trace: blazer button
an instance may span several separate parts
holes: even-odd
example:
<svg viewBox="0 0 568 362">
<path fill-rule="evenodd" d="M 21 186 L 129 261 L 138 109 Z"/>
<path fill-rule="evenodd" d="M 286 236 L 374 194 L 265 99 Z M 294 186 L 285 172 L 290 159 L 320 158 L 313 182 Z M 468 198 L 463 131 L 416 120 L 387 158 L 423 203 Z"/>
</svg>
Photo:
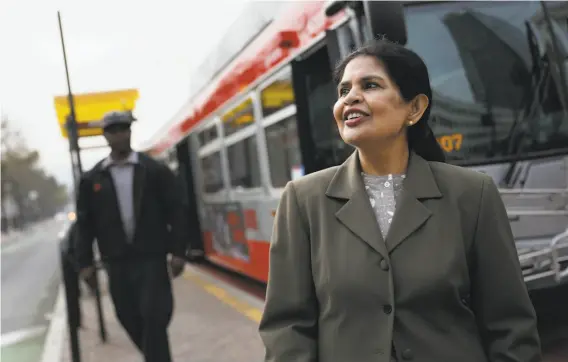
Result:
<svg viewBox="0 0 568 362">
<path fill-rule="evenodd" d="M 385 314 L 387 314 L 387 315 L 392 313 L 392 306 L 390 305 L 385 305 L 383 308 Z"/>
<path fill-rule="evenodd" d="M 402 352 L 402 356 L 404 360 L 412 360 L 413 358 L 413 353 L 411 349 L 407 349 Z"/>
<path fill-rule="evenodd" d="M 385 271 L 388 271 L 389 270 L 389 266 L 388 262 L 384 259 L 383 258 L 380 262 L 380 268 Z"/>
</svg>

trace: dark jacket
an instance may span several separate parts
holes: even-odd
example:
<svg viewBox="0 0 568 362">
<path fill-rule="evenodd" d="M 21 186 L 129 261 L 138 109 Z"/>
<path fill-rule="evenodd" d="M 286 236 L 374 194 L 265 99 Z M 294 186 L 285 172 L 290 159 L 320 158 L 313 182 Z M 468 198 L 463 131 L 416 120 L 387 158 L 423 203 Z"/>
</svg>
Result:
<svg viewBox="0 0 568 362">
<path fill-rule="evenodd" d="M 133 193 L 136 227 L 133 242 L 127 243 L 117 199 L 115 186 L 110 171 L 102 166 L 103 160 L 83 175 L 79 187 L 77 206 L 77 217 L 78 233 L 76 249 L 79 266 L 84 267 L 92 265 L 93 261 L 92 243 L 96 238 L 102 259 L 109 261 L 118 260 L 124 258 L 165 256 L 168 252 L 184 258 L 187 238 L 186 225 L 183 215 L 183 205 L 175 175 L 164 165 L 140 153 L 134 170 Z"/>
<path fill-rule="evenodd" d="M 451 165 L 427 161 L 415 154 L 411 155 L 403 191 L 387 237 L 383 240 L 363 184 L 358 156 L 356 151 L 343 165 L 305 176 L 288 184 L 278 207 L 270 249 L 270 269 L 265 307 L 260 326 L 260 333 L 266 347 L 266 362 L 388 362 L 393 342 L 398 361 L 443 362 L 540 362 L 540 346 L 535 313 L 524 282 L 508 218 L 497 188 L 489 176 Z"/>
</svg>

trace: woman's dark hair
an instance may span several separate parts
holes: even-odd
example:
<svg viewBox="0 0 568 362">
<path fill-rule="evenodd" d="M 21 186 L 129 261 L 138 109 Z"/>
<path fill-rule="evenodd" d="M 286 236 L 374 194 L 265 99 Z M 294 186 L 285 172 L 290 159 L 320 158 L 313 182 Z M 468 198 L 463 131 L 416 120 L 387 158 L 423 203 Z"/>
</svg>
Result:
<svg viewBox="0 0 568 362">
<path fill-rule="evenodd" d="M 389 41 L 385 37 L 374 41 L 357 49 L 344 58 L 337 66 L 334 73 L 334 80 L 338 85 L 348 63 L 355 58 L 362 56 L 370 56 L 379 60 L 386 68 L 387 73 L 397 86 L 403 99 L 408 103 L 421 93 L 426 95 L 429 101 L 428 107 L 419 121 L 414 125 L 407 128 L 408 148 L 429 161 L 445 162 L 445 155 L 428 124 L 432 103 L 432 92 L 427 67 L 421 58 L 414 52 L 399 44 Z"/>
</svg>

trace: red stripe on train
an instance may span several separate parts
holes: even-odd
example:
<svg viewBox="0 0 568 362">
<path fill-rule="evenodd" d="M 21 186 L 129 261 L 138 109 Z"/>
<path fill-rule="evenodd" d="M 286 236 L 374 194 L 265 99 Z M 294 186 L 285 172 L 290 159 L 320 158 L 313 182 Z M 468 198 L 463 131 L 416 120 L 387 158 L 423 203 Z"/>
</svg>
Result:
<svg viewBox="0 0 568 362">
<path fill-rule="evenodd" d="M 204 232 L 204 244 L 205 254 L 208 260 L 215 264 L 233 271 L 244 275 L 261 282 L 266 283 L 268 279 L 269 255 L 269 248 L 270 244 L 266 241 L 252 240 L 246 240 L 249 252 L 249 259 L 248 261 L 220 254 L 213 248 L 212 237 L 211 232 Z"/>
</svg>

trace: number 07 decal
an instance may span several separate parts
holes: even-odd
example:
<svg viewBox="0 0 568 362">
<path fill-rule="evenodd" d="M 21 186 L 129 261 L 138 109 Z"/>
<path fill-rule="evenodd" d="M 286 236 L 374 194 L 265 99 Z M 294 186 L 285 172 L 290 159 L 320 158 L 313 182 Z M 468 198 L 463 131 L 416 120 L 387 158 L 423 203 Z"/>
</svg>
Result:
<svg viewBox="0 0 568 362">
<path fill-rule="evenodd" d="M 463 139 L 463 135 L 458 133 L 454 134 L 441 136 L 437 138 L 437 139 L 440 145 L 445 152 L 459 151 L 461 148 Z"/>
</svg>

